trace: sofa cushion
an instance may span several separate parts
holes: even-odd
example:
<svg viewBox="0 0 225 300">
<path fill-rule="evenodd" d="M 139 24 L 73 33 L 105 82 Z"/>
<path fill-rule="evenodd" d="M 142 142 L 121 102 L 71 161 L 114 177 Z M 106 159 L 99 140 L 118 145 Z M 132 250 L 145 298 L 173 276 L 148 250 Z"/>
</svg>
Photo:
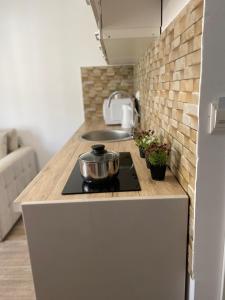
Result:
<svg viewBox="0 0 225 300">
<path fill-rule="evenodd" d="M 18 140 L 18 135 L 16 129 L 2 129 L 4 130 L 0 130 L 0 134 L 2 131 L 2 133 L 6 133 L 7 135 L 7 153 L 10 153 L 18 149 L 19 145 Z"/>
<path fill-rule="evenodd" d="M 14 211 L 14 201 L 29 183 L 37 174 L 37 166 L 36 155 L 33 149 L 29 147 L 21 147 L 0 160 L 0 241 L 3 239 L 12 227 L 20 215 Z"/>
<path fill-rule="evenodd" d="M 1 159 L 7 155 L 7 133 L 5 132 L 0 132 L 0 159 Z"/>
</svg>

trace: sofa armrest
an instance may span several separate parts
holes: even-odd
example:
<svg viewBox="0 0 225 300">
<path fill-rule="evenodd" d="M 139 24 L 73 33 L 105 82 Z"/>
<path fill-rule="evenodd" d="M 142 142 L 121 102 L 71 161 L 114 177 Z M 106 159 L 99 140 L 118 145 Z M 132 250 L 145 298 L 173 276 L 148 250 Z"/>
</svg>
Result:
<svg viewBox="0 0 225 300">
<path fill-rule="evenodd" d="M 37 162 L 36 155 L 34 151 L 31 147 L 21 147 L 0 160 L 0 240 L 5 236 L 19 217 L 18 213 L 14 212 L 13 206 L 13 202 L 24 189 L 36 175 L 38 170 L 37 166 Z"/>
</svg>

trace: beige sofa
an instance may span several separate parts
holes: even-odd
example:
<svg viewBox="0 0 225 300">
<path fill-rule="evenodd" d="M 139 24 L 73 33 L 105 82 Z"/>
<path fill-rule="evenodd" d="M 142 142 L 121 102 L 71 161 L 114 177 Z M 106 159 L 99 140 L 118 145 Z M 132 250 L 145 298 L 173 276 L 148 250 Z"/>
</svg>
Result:
<svg viewBox="0 0 225 300">
<path fill-rule="evenodd" d="M 15 151 L 9 152 L 7 148 L 7 155 L 6 155 L 0 159 L 0 241 L 2 241 L 7 234 L 21 215 L 20 213 L 14 211 L 13 202 L 16 198 L 23 190 L 27 185 L 35 176 L 37 173 L 37 165 L 35 152 L 32 148 L 23 146 L 15 146 L 15 139 L 14 141 L 14 150 Z M 7 141 L 8 147 L 11 141 Z M 15 137 L 15 130 L 14 132 L 14 139 Z"/>
</svg>

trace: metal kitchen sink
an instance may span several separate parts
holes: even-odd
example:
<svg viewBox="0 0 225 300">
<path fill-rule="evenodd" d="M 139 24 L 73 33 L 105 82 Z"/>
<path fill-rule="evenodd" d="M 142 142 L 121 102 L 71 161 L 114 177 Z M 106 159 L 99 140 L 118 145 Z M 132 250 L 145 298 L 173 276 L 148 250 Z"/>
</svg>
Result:
<svg viewBox="0 0 225 300">
<path fill-rule="evenodd" d="M 82 135 L 82 139 L 84 139 L 88 141 L 109 141 L 107 142 L 114 141 L 122 141 L 129 140 L 133 138 L 133 135 L 129 132 L 121 130 L 97 130 L 95 131 L 90 131 Z"/>
</svg>

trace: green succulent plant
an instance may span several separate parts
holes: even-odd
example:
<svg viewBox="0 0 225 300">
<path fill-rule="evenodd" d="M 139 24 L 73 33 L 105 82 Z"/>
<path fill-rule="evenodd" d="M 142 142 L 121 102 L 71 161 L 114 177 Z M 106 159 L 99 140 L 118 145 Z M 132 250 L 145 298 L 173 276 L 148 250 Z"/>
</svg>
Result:
<svg viewBox="0 0 225 300">
<path fill-rule="evenodd" d="M 150 164 L 154 166 L 165 166 L 167 163 L 170 150 L 169 146 L 166 144 L 154 143 L 156 144 L 151 144 L 146 151 L 146 157 Z"/>
<path fill-rule="evenodd" d="M 146 131 L 142 131 L 135 133 L 134 139 L 137 146 L 142 149 L 145 150 L 153 143 L 157 143 L 158 141 L 157 137 L 154 135 L 154 131 L 153 130 L 150 130 Z"/>
</svg>

